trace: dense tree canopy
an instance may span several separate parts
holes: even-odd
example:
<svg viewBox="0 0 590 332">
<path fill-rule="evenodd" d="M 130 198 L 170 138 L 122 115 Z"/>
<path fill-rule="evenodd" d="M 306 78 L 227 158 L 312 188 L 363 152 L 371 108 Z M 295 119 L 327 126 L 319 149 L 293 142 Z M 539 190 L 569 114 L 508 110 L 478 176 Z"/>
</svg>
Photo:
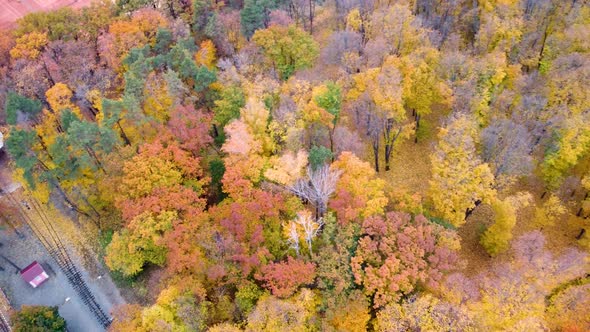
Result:
<svg viewBox="0 0 590 332">
<path fill-rule="evenodd" d="M 588 270 L 590 192 L 590 10 L 586 1 L 532 0 L 441 1 L 433 0 L 362 1 L 274 0 L 215 1 L 195 0 L 98 0 L 80 9 L 68 7 L 28 14 L 0 34 L 0 125 L 12 179 L 24 186 L 17 193 L 32 196 L 63 214 L 66 247 L 79 245 L 109 269 L 129 304 L 113 310 L 112 331 L 588 331 Z M 65 329 L 55 310 L 23 308 L 14 329 L 23 324 L 55 324 L 54 331 Z"/>
<path fill-rule="evenodd" d="M 14 313 L 11 319 L 12 326 L 14 331 L 21 332 L 29 331 L 34 332 L 59 332 L 66 331 L 66 321 L 59 315 L 57 307 L 33 306 L 23 306 L 19 311 Z"/>
</svg>

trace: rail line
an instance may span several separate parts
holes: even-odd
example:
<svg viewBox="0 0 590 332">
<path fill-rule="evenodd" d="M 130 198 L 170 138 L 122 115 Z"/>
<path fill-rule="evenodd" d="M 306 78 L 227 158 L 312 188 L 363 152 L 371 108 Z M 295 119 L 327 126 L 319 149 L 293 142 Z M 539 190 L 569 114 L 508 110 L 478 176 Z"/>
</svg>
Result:
<svg viewBox="0 0 590 332">
<path fill-rule="evenodd" d="M 72 260 L 65 246 L 52 224 L 50 219 L 42 208 L 40 204 L 35 198 L 31 197 L 30 204 L 26 203 L 27 210 L 23 209 L 21 202 L 10 192 L 0 189 L 0 194 L 4 194 L 17 209 L 22 220 L 33 232 L 66 276 L 68 281 L 97 320 L 105 329 L 111 324 L 112 318 L 107 315 L 100 306 L 84 280 L 80 272 Z M 36 213 L 38 221 L 34 220 L 29 213 Z"/>
<path fill-rule="evenodd" d="M 10 304 L 6 296 L 2 290 L 1 288 L 0 291 L 0 332 L 10 332 L 12 331 L 8 314 L 10 312 L 11 308 Z"/>
</svg>

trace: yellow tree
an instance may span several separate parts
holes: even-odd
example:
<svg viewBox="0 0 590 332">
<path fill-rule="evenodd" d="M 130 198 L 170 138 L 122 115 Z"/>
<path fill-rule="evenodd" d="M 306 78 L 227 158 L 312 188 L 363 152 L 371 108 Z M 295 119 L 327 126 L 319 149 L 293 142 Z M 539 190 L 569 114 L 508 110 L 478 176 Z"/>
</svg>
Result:
<svg viewBox="0 0 590 332">
<path fill-rule="evenodd" d="M 247 322 L 246 331 L 253 332 L 277 332 L 286 331 L 301 332 L 314 331 L 313 321 L 315 317 L 315 309 L 317 301 L 313 292 L 307 289 L 302 289 L 300 293 L 287 300 L 282 300 L 273 296 L 263 295 L 258 301 L 257 305 L 248 317 Z"/>
<path fill-rule="evenodd" d="M 282 185 L 285 186 L 291 186 L 296 180 L 304 175 L 305 169 L 308 163 L 308 153 L 304 150 L 300 150 L 295 154 L 289 151 L 280 156 L 273 156 L 269 158 L 270 167 L 265 171 L 264 175 L 267 179 Z"/>
<path fill-rule="evenodd" d="M 158 265 L 163 265 L 165 261 L 167 252 L 162 243 L 165 233 L 172 229 L 173 224 L 177 218 L 176 212 L 165 211 L 157 215 L 147 212 L 135 217 L 123 231 L 114 234 L 111 242 L 107 247 L 105 261 L 108 267 L 112 270 L 117 270 L 127 276 L 132 276 L 137 274 L 142 271 L 143 267 L 146 263 L 152 263 Z"/>
<path fill-rule="evenodd" d="M 396 3 L 386 8 L 374 11 L 368 24 L 368 28 L 367 37 L 371 40 L 369 43 L 380 44 L 387 49 L 387 54 L 393 54 L 399 56 L 408 55 L 420 45 L 428 45 L 428 39 L 424 30 L 416 21 L 415 17 L 407 4 Z"/>
<path fill-rule="evenodd" d="M 371 318 L 369 307 L 369 302 L 367 298 L 360 290 L 357 290 L 352 292 L 349 296 L 339 301 L 337 305 L 333 308 L 329 308 L 326 313 L 326 319 L 328 324 L 337 331 L 360 332 L 364 332 L 367 331 L 367 325 Z"/>
<path fill-rule="evenodd" d="M 513 235 L 512 231 L 516 223 L 518 209 L 528 206 L 532 198 L 529 193 L 519 193 L 503 200 L 497 199 L 490 203 L 495 215 L 495 221 L 483 234 L 480 241 L 483 246 L 490 255 L 494 256 L 500 253 L 504 252 L 508 249 Z"/>
<path fill-rule="evenodd" d="M 164 123 L 168 121 L 170 117 L 170 112 L 174 102 L 169 93 L 168 85 L 164 79 L 152 72 L 147 78 L 144 90 L 145 99 L 143 103 L 143 110 L 145 114 L 155 119 L 160 123 Z"/>
<path fill-rule="evenodd" d="M 56 83 L 55 85 L 46 91 L 46 95 L 47 101 L 54 112 L 57 112 L 65 109 L 69 109 L 77 113 L 77 115 L 80 115 L 79 110 L 72 102 L 73 93 L 67 85 L 63 83 Z"/>
<path fill-rule="evenodd" d="M 63 123 L 64 117 L 74 116 L 78 119 L 82 119 L 82 115 L 79 109 L 71 100 L 73 93 L 65 83 L 57 83 L 44 93 L 51 110 L 43 109 L 42 121 L 34 127 L 40 139 L 38 149 L 41 150 L 47 150 L 55 143 L 57 138 L 64 135 L 67 129 Z M 53 163 L 52 157 L 48 157 L 44 162 L 51 167 Z"/>
<path fill-rule="evenodd" d="M 195 61 L 198 65 L 205 66 L 211 69 L 215 66 L 216 54 L 216 50 L 215 46 L 211 40 L 206 40 L 201 42 L 199 50 L 195 54 Z"/>
<path fill-rule="evenodd" d="M 443 301 L 429 294 L 411 297 L 401 303 L 393 302 L 389 304 L 377 313 L 376 326 L 375 330 L 380 332 L 393 331 L 434 331 L 438 332 L 449 331 L 466 331 L 473 332 L 477 331 L 475 322 L 472 320 L 468 311 L 464 306 L 456 305 Z"/>
<path fill-rule="evenodd" d="M 160 12 L 154 9 L 144 8 L 133 13 L 132 17 L 128 19 L 117 20 L 109 25 L 108 32 L 101 40 L 102 47 L 101 54 L 112 69 L 119 71 L 121 70 L 121 62 L 132 48 L 139 47 L 148 43 L 154 46 L 158 29 L 168 27 L 168 22 L 165 16 Z"/>
<path fill-rule="evenodd" d="M 499 274 L 496 278 L 485 278 L 481 283 L 481 300 L 477 303 L 473 305 L 474 316 L 475 320 L 479 326 L 484 326 L 493 331 L 504 331 L 508 330 L 517 331 L 543 331 L 545 326 L 543 318 L 545 306 L 543 294 L 530 284 L 534 283 L 524 278 L 516 271 L 506 269 Z"/>
<path fill-rule="evenodd" d="M 523 14 L 521 10 L 521 4 L 517 1 L 508 0 L 506 1 L 483 1 L 479 3 L 481 8 L 480 13 L 480 25 L 475 40 L 475 48 L 482 54 L 489 53 L 495 50 L 508 54 L 519 45 L 523 32 L 524 25 Z"/>
<path fill-rule="evenodd" d="M 16 45 L 10 50 L 10 54 L 12 58 L 16 60 L 21 58 L 33 60 L 39 57 L 43 48 L 47 45 L 48 42 L 47 33 L 31 32 L 20 37 L 16 39 Z"/>
<path fill-rule="evenodd" d="M 294 25 L 287 27 L 277 25 L 273 25 L 267 29 L 261 30 L 257 30 L 252 37 L 253 42 L 261 47 L 268 59 L 269 59 L 282 80 L 286 80 L 297 70 L 311 67 L 319 54 L 319 47 L 317 42 L 307 33 Z"/>
<path fill-rule="evenodd" d="M 555 224 L 555 222 L 567 212 L 567 210 L 558 196 L 554 194 L 551 194 L 548 199 L 544 202 L 541 207 L 535 207 L 535 218 L 534 223 L 541 226 L 551 226 Z"/>
<path fill-rule="evenodd" d="M 399 68 L 403 75 L 403 99 L 405 107 L 413 113 L 415 120 L 416 131 L 418 131 L 422 116 L 430 114 L 434 105 L 439 104 L 443 104 L 449 105 L 451 93 L 450 88 L 441 80 L 437 76 L 436 71 L 440 58 L 440 54 L 436 49 L 424 47 L 418 50 L 411 55 L 400 59 L 399 64 Z M 416 143 L 418 138 L 416 135 Z"/>
<path fill-rule="evenodd" d="M 253 135 L 255 139 L 261 143 L 262 153 L 265 155 L 270 155 L 275 149 L 275 145 L 273 140 L 269 133 L 269 127 L 268 129 L 270 113 L 263 103 L 257 98 L 252 97 L 248 99 L 245 106 L 240 111 L 240 119 L 248 128 L 249 132 Z"/>
<path fill-rule="evenodd" d="M 549 189 L 556 189 L 561 183 L 567 171 L 574 167 L 590 149 L 590 130 L 587 125 L 587 121 L 583 115 L 573 115 L 566 120 L 563 127 L 558 133 L 558 139 L 548 150 L 541 166 L 541 173 Z"/>
<path fill-rule="evenodd" d="M 407 123 L 407 117 L 402 98 L 402 75 L 399 70 L 399 58 L 391 56 L 386 59 L 382 67 L 372 68 L 353 76 L 353 87 L 348 91 L 347 99 L 354 102 L 357 107 L 360 123 L 357 123 L 367 132 L 371 139 L 375 161 L 375 169 L 379 172 L 379 159 L 380 141 L 384 141 L 385 171 L 390 169 L 390 159 L 394 145 L 399 137 L 406 137 L 413 129 L 413 125 Z"/>
<path fill-rule="evenodd" d="M 210 303 L 204 300 L 205 296 L 205 291 L 197 282 L 196 286 L 194 280 L 190 280 L 192 284 L 191 286 L 181 285 L 174 281 L 173 283 L 160 292 L 154 304 L 148 307 L 142 308 L 137 305 L 127 305 L 117 308 L 114 321 L 110 328 L 114 332 L 136 332 L 169 331 L 185 332 L 192 331 L 204 331 L 208 322 L 208 306 Z"/>
<path fill-rule="evenodd" d="M 388 202 L 384 192 L 385 182 L 377 177 L 375 172 L 368 163 L 359 159 L 353 154 L 349 152 L 343 152 L 335 162 L 331 166 L 332 169 L 341 171 L 342 173 L 336 187 L 335 196 L 329 201 L 329 207 L 335 211 L 339 222 L 343 224 L 361 220 L 372 215 L 385 213 L 384 209 Z"/>
<path fill-rule="evenodd" d="M 486 54 L 477 63 L 472 77 L 468 84 L 472 84 L 472 96 L 469 102 L 471 111 L 476 115 L 476 120 L 480 126 L 486 126 L 490 119 L 491 104 L 495 96 L 498 96 L 506 87 L 510 87 L 521 72 L 520 65 L 509 65 L 506 54 L 495 50 L 494 52 Z"/>
<path fill-rule="evenodd" d="M 432 178 L 429 193 L 435 210 L 440 216 L 456 226 L 461 226 L 465 221 L 466 212 L 481 202 L 492 202 L 496 194 L 493 188 L 494 178 L 488 164 L 482 162 L 477 155 L 475 145 L 475 138 L 477 133 L 475 124 L 465 116 L 461 115 L 453 120 L 447 127 L 441 129 L 438 136 L 439 142 L 431 158 L 432 164 Z"/>
</svg>

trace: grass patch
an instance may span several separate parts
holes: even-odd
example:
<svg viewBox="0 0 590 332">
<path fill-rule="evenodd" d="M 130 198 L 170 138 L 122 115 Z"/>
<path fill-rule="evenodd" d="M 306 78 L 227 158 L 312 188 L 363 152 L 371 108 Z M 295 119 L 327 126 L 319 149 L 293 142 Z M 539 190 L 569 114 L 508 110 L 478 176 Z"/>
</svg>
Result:
<svg viewBox="0 0 590 332">
<path fill-rule="evenodd" d="M 433 138 L 434 138 L 434 134 L 433 127 L 431 122 L 427 120 L 422 120 L 421 119 L 419 128 L 416 131 L 416 138 L 420 141 L 429 140 Z"/>
<path fill-rule="evenodd" d="M 458 229 L 453 225 L 444 219 L 443 218 L 435 217 L 431 216 L 426 213 L 424 213 L 424 215 L 428 220 L 445 228 L 445 229 L 456 230 Z"/>
</svg>

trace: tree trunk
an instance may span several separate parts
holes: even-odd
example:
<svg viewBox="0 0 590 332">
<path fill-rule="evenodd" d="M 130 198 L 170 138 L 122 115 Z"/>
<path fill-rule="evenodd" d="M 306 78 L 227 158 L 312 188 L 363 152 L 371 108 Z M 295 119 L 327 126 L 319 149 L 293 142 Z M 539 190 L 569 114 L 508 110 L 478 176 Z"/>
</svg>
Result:
<svg viewBox="0 0 590 332">
<path fill-rule="evenodd" d="M 541 42 L 541 49 L 539 53 L 539 58 L 537 64 L 537 69 L 541 68 L 540 67 L 541 62 L 543 58 L 544 53 L 546 44 L 546 40 L 548 36 L 548 30 L 550 25 L 551 15 L 550 13 L 549 16 L 547 19 L 547 23 L 546 23 Z"/>
<path fill-rule="evenodd" d="M 88 200 L 86 196 L 81 193 L 82 198 L 88 207 L 90 207 L 96 215 L 98 219 L 90 218 L 97 227 L 99 231 L 102 231 L 100 220 L 101 215 L 100 214 L 97 210 Z"/>
<path fill-rule="evenodd" d="M 334 125 L 331 130 L 329 130 L 330 149 L 330 150 L 332 154 L 332 158 L 331 156 L 332 162 L 334 162 L 335 153 L 334 152 L 334 134 L 336 125 L 334 123 Z"/>
<path fill-rule="evenodd" d="M 90 218 L 90 215 L 79 208 L 78 205 L 73 202 L 67 195 L 59 183 L 55 181 L 51 181 L 52 185 L 56 188 L 66 203 L 70 205 L 76 212 Z"/>
<path fill-rule="evenodd" d="M 419 143 L 418 142 L 418 130 L 420 126 L 420 121 L 421 117 L 419 113 L 416 113 L 415 120 L 416 124 L 415 133 L 415 144 Z"/>
<path fill-rule="evenodd" d="M 374 138 L 372 143 L 374 155 L 374 159 L 375 167 L 376 172 L 379 172 L 379 137 L 375 138 Z"/>
<path fill-rule="evenodd" d="M 130 145 L 130 141 L 128 137 L 123 129 L 123 128 L 120 123 L 120 120 L 116 122 L 118 127 L 120 131 L 121 136 L 123 139 L 125 143 L 125 145 Z"/>
<path fill-rule="evenodd" d="M 37 136 L 39 140 L 39 142 L 43 150 L 47 155 L 49 159 L 53 161 L 51 154 L 49 154 L 48 149 L 44 142 L 42 138 L 38 133 Z M 40 160 L 38 157 L 37 159 L 40 161 Z"/>
<path fill-rule="evenodd" d="M 90 111 L 94 117 L 94 121 L 96 121 L 96 114 L 97 116 L 100 111 L 97 108 L 93 106 L 91 102 L 88 103 L 90 104 L 89 109 Z"/>
<path fill-rule="evenodd" d="M 90 157 L 94 160 L 95 165 L 105 174 L 107 174 L 107 173 L 102 164 L 98 158 L 94 150 L 88 146 L 85 146 L 86 151 Z"/>
<path fill-rule="evenodd" d="M 397 133 L 391 138 L 388 137 L 391 135 L 391 127 L 390 127 L 386 130 L 388 131 L 386 139 L 385 152 L 385 170 L 388 171 L 390 170 L 390 160 L 394 145 L 402 130 L 402 127 L 399 127 Z"/>
<path fill-rule="evenodd" d="M 42 60 L 43 64 L 43 68 L 47 75 L 47 77 L 51 86 L 54 86 L 55 84 L 55 82 L 48 68 L 47 67 L 45 60 L 44 59 Z"/>
<path fill-rule="evenodd" d="M 309 11 L 310 29 L 310 35 L 313 35 L 313 23 L 314 9 L 315 3 L 314 5 L 314 0 L 309 0 Z"/>
<path fill-rule="evenodd" d="M 219 137 L 219 131 L 216 124 L 214 124 L 212 125 L 214 137 Z"/>
</svg>

